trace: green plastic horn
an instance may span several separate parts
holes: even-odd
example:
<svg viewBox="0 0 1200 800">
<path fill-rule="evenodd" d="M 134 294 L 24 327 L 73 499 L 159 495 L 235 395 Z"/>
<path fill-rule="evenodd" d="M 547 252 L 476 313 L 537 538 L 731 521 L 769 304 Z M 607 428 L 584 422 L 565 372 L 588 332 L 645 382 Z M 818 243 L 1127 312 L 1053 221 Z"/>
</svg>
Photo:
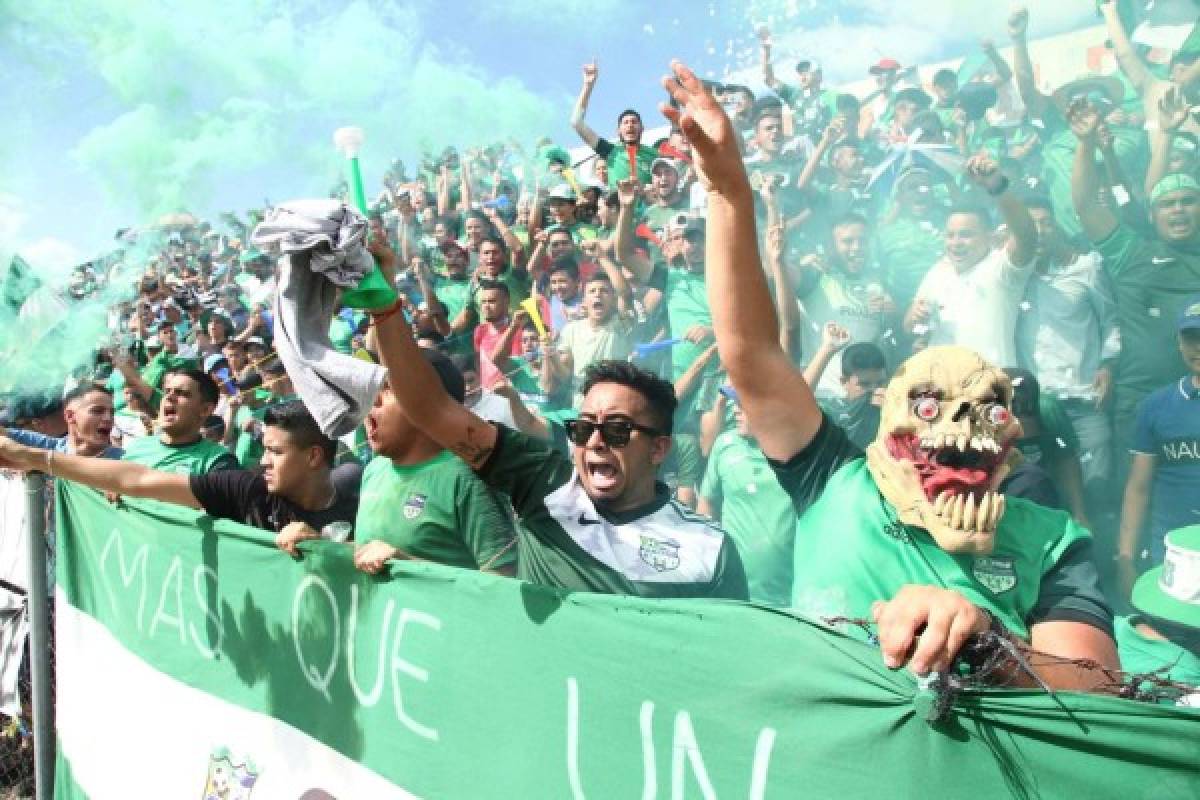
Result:
<svg viewBox="0 0 1200 800">
<path fill-rule="evenodd" d="M 356 127 L 343 127 L 335 131 L 333 136 L 334 144 L 348 162 L 350 186 L 355 204 L 364 217 L 368 215 L 367 205 L 358 155 L 364 140 L 363 129 Z M 388 282 L 377 266 L 366 274 L 356 288 L 344 292 L 342 299 L 343 304 L 352 308 L 363 309 L 371 309 L 382 308 L 396 301 L 397 295 L 395 290 Z"/>
</svg>

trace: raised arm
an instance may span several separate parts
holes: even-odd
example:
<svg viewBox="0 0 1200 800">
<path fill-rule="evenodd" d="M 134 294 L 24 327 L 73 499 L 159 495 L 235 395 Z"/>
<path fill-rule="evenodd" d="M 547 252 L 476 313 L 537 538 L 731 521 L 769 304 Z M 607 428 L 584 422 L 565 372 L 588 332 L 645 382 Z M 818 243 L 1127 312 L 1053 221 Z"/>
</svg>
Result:
<svg viewBox="0 0 1200 800">
<path fill-rule="evenodd" d="M 382 364 L 392 377 L 388 384 L 409 420 L 443 447 L 449 449 L 475 470 L 483 465 L 493 450 L 497 437 L 497 428 L 459 404 L 447 393 L 433 368 L 421 353 L 412 336 L 411 328 L 397 305 L 371 310 L 372 324 Z M 385 242 L 375 242 L 370 246 L 381 271 L 390 283 L 394 282 L 395 256 Z"/>
<path fill-rule="evenodd" d="M 594 59 L 593 61 L 583 66 L 582 71 L 583 76 L 581 89 L 572 113 L 571 120 L 572 127 L 587 145 L 594 150 L 599 142 L 599 135 L 584 121 L 591 95 L 598 77 L 598 65 Z"/>
<path fill-rule="evenodd" d="M 524 246 L 495 207 L 485 206 L 483 212 L 501 237 L 509 251 L 510 255 L 511 269 L 516 273 L 527 271 L 527 265 L 524 259 Z"/>
<path fill-rule="evenodd" d="M 1038 90 L 1035 79 L 1033 65 L 1028 51 L 1027 36 L 1029 13 L 1024 7 L 1013 11 L 1008 21 L 1008 28 L 1014 47 L 1014 65 L 1018 88 L 1022 100 L 1032 117 L 1042 117 L 1051 102 L 1050 98 Z"/>
<path fill-rule="evenodd" d="M 634 246 L 634 214 L 639 188 L 639 182 L 635 176 L 618 182 L 617 188 L 620 205 L 615 235 L 616 256 L 619 263 L 629 270 L 638 285 L 646 285 L 653 270 L 653 265 L 648 257 L 637 252 Z"/>
<path fill-rule="evenodd" d="M 153 409 L 155 389 L 146 382 L 137 370 L 133 359 L 128 354 L 113 352 L 112 357 L 113 364 L 122 375 L 127 386 L 131 388 L 147 405 Z"/>
<path fill-rule="evenodd" d="M 502 372 L 506 374 L 513 368 L 512 345 L 514 340 L 529 319 L 529 314 L 524 308 L 520 308 L 512 313 L 509 324 L 493 344 L 491 350 L 484 355 Z"/>
<path fill-rule="evenodd" d="M 437 208 L 439 216 L 446 216 L 455 210 L 451 208 L 450 179 L 450 173 L 448 165 L 442 164 L 437 177 L 436 188 Z"/>
<path fill-rule="evenodd" d="M 766 237 L 766 259 L 774 290 L 774 302 L 780 325 L 778 333 L 780 345 L 789 358 L 793 358 L 795 354 L 793 344 L 798 337 L 795 335 L 801 324 L 801 318 L 794 290 L 784 262 L 785 234 L 783 224 L 773 223 L 768 226 Z"/>
<path fill-rule="evenodd" d="M 998 82 L 1001 86 L 1009 83 L 1013 77 L 1013 72 L 1009 65 L 997 49 L 993 40 L 989 38 L 982 41 L 982 50 L 996 70 Z"/>
<path fill-rule="evenodd" d="M 1098 132 L 1101 123 L 1099 114 L 1095 107 L 1085 101 L 1076 101 L 1068 110 L 1068 119 L 1079 142 L 1076 151 L 1072 173 L 1072 196 L 1075 209 L 1084 231 L 1091 241 L 1098 242 L 1107 238 L 1117 227 L 1119 223 L 1112 211 L 1100 202 L 1101 183 L 1095 160 Z"/>
<path fill-rule="evenodd" d="M 124 496 L 147 498 L 197 508 L 202 508 L 190 490 L 189 476 L 154 470 L 135 463 L 102 458 L 71 455 L 24 446 L 6 436 L 0 435 L 0 465 L 23 471 L 37 470 L 53 476 L 81 483 L 96 489 Z"/>
<path fill-rule="evenodd" d="M 460 208 L 464 213 L 472 209 L 473 201 L 474 200 L 470 170 L 470 158 L 463 157 L 460 162 Z"/>
<path fill-rule="evenodd" d="M 693 146 L 694 163 L 701 181 L 709 189 L 706 243 L 706 282 L 720 356 L 763 452 L 770 458 L 786 461 L 806 447 L 820 428 L 822 415 L 811 389 L 778 343 L 779 328 L 771 296 L 759 258 L 752 192 L 739 150 L 738 137 L 727 116 L 692 71 L 679 62 L 672 63 L 673 74 L 662 82 L 679 107 L 662 104 L 662 113 L 681 129 Z"/>
<path fill-rule="evenodd" d="M 761 26 L 758 31 L 761 45 L 761 65 L 763 81 L 766 86 L 774 91 L 778 91 L 780 85 L 773 71 L 771 60 L 771 46 L 770 30 L 765 26 Z"/>
<path fill-rule="evenodd" d="M 425 259 L 416 255 L 409 263 L 411 272 L 415 275 L 420 293 L 426 305 L 427 312 L 432 320 L 436 331 L 444 337 L 450 337 L 453 333 L 446 306 L 441 302 L 437 296 L 429 266 Z"/>
<path fill-rule="evenodd" d="M 1009 191 L 1010 181 L 1001 171 L 998 163 L 987 156 L 975 156 L 968 160 L 965 167 L 967 177 L 994 198 L 1009 232 L 1007 248 L 1009 259 L 1014 266 L 1023 267 L 1031 264 L 1038 242 L 1037 228 L 1025 205 L 1014 192 Z"/>
<path fill-rule="evenodd" d="M 1117 3 L 1112 0 L 1098 0 L 1097 4 L 1105 21 L 1108 37 L 1112 44 L 1119 68 L 1141 95 L 1145 94 L 1155 79 L 1142 60 L 1137 54 L 1120 17 Z"/>
<path fill-rule="evenodd" d="M 1166 175 L 1173 138 L 1183 124 L 1187 121 L 1189 113 L 1188 103 L 1184 100 L 1182 92 L 1173 85 L 1158 101 L 1158 124 L 1156 129 L 1151 132 L 1150 142 L 1151 146 L 1151 156 L 1144 184 L 1144 194 L 1149 197 L 1154 186 Z"/>
<path fill-rule="evenodd" d="M 821 342 L 816 352 L 812 354 L 808 364 L 804 370 L 804 376 L 809 385 L 816 385 L 820 382 L 825 370 L 835 354 L 845 348 L 850 342 L 850 334 L 844 327 L 834 322 L 827 322 L 822 330 Z"/>
<path fill-rule="evenodd" d="M 831 121 L 822 134 L 811 156 L 807 161 L 796 182 L 796 190 L 806 190 L 819 168 L 824 162 L 825 157 L 831 147 L 844 136 L 846 121 L 844 115 L 837 115 Z"/>
</svg>

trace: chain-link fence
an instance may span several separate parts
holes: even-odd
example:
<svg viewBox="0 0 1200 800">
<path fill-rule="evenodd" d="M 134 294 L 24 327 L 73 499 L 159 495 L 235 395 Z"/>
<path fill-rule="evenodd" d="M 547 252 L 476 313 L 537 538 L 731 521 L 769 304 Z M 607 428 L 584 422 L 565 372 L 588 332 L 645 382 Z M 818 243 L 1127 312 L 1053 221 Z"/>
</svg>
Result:
<svg viewBox="0 0 1200 800">
<path fill-rule="evenodd" d="M 15 800 L 35 797 L 35 763 L 33 699 L 30 625 L 31 579 L 28 537 L 26 483 L 17 476 L 0 478 L 0 600 L 0 681 L 9 683 L 0 687 L 0 699 L 9 698 L 9 714 L 0 709 L 0 800 Z M 53 564 L 53 492 L 48 488 L 42 491 L 39 505 L 44 516 L 46 536 L 42 541 L 45 547 L 47 565 Z M 50 619 L 46 644 L 53 692 L 54 641 L 53 636 L 53 594 L 47 597 Z M 14 677 L 17 702 L 11 696 Z M 19 669 L 14 669 L 17 658 L 21 661 Z"/>
</svg>

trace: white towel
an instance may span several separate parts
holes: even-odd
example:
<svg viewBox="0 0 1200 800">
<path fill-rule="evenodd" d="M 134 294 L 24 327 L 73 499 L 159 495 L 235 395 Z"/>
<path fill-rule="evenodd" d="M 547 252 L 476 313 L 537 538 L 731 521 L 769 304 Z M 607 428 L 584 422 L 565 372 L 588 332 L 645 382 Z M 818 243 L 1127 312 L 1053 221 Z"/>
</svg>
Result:
<svg viewBox="0 0 1200 800">
<path fill-rule="evenodd" d="M 334 438 L 355 430 L 365 418 L 387 375 L 382 367 L 336 352 L 329 339 L 329 323 L 337 309 L 337 289 L 353 287 L 375 266 L 364 245 L 368 224 L 361 214 L 334 200 L 315 199 L 290 202 L 274 208 L 255 230 L 251 240 L 259 247 L 279 246 L 283 253 L 274 305 L 274 344 L 299 396 L 325 434 Z"/>
</svg>

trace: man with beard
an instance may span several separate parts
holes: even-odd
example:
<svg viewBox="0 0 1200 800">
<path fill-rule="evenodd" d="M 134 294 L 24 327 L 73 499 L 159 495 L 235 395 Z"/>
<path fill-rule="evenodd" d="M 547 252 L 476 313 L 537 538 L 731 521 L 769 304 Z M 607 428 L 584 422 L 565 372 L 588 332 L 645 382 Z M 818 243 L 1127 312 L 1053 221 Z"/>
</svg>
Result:
<svg viewBox="0 0 1200 800">
<path fill-rule="evenodd" d="M 219 399 L 219 389 L 211 377 L 200 370 L 169 371 L 164 378 L 156 425 L 160 435 L 142 437 L 129 442 L 122 457 L 123 461 L 132 461 L 153 469 L 184 474 L 205 474 L 216 470 L 238 469 L 238 462 L 230 452 L 220 445 L 210 442 L 202 436 L 201 430 L 208 417 L 213 414 Z"/>
<path fill-rule="evenodd" d="M 356 567 L 371 574 L 379 572 L 387 561 L 395 558 L 426 560 L 467 569 L 479 569 L 513 576 L 517 558 L 513 525 L 493 494 L 471 471 L 467 465 L 415 426 L 403 411 L 390 384 L 382 388 L 366 420 L 367 439 L 375 455 L 363 473 L 360 503 L 356 520 Z M 456 403 L 462 403 L 465 388 L 463 377 L 446 356 L 423 348 L 420 357 L 431 366 L 444 393 Z"/>
<path fill-rule="evenodd" d="M 730 121 L 692 72 L 677 62 L 665 84 L 677 107 L 662 106 L 666 116 L 689 136 L 698 170 L 709 189 L 708 288 L 720 354 L 753 432 L 799 514 L 794 567 L 793 605 L 814 614 L 874 618 L 885 663 L 894 668 L 906 663 L 919 675 L 950 669 L 968 636 L 988 631 L 1064 659 L 1091 659 L 1105 667 L 1118 668 L 1110 613 L 1098 588 L 1089 534 L 1064 515 L 996 494 L 1011 444 L 1020 432 L 1010 410 L 1012 387 L 1006 376 L 971 352 L 955 347 L 930 348 L 901 365 L 886 391 L 878 437 L 864 456 L 820 410 L 812 391 L 779 343 L 776 316 L 758 255 L 753 197 Z M 1041 680 L 1055 688 L 1090 688 L 1105 678 L 1071 662 L 1034 667 Z M 1030 677 L 1010 667 L 1001 679 L 1028 684 Z"/>
<path fill-rule="evenodd" d="M 396 305 L 372 311 L 383 366 L 392 374 L 405 376 L 391 387 L 405 416 L 431 439 L 456 454 L 490 486 L 508 496 L 519 520 L 518 577 L 533 583 L 570 590 L 657 597 L 746 597 L 745 577 L 735 546 L 720 529 L 672 500 L 666 485 L 657 480 L 657 471 L 668 455 L 675 400 L 672 385 L 623 361 L 594 363 L 585 379 L 580 417 L 567 424 L 568 435 L 575 448 L 572 458 L 558 452 L 553 446 L 480 419 L 447 394 L 432 366 L 424 359 Z"/>
<path fill-rule="evenodd" d="M 644 128 L 639 112 L 631 109 L 623 110 L 617 118 L 618 142 L 614 143 L 599 136 L 585 121 L 587 107 L 599 73 L 598 65 L 594 61 L 583 66 L 583 85 L 572 114 L 571 122 L 574 129 L 588 146 L 608 163 L 607 186 L 613 186 L 617 182 L 633 176 L 637 178 L 640 186 L 649 183 L 651 179 L 651 166 L 658 156 L 657 150 L 640 143 Z"/>
<path fill-rule="evenodd" d="M 1131 449 L 1138 403 L 1152 392 L 1177 379 L 1181 366 L 1177 349 L 1170 346 L 1176 335 L 1174 327 L 1190 297 L 1200 292 L 1200 183 L 1187 174 L 1168 174 L 1154 186 L 1148 198 L 1154 233 L 1149 235 L 1120 222 L 1111 209 L 1100 203 L 1100 180 L 1095 160 L 1100 120 L 1097 110 L 1088 103 L 1076 103 L 1069 110 L 1071 126 L 1079 140 L 1072 177 L 1074 204 L 1085 233 L 1094 244 L 1112 281 L 1122 348 L 1113 386 L 1113 411 L 1116 452 L 1122 456 Z M 1118 474 L 1122 475 L 1125 458 L 1118 460 Z"/>
<path fill-rule="evenodd" d="M 986 156 L 976 156 L 966 162 L 966 176 L 996 200 L 1009 234 L 1006 245 L 993 248 L 991 215 L 983 208 L 964 204 L 951 209 L 945 226 L 945 255 L 926 273 L 904 320 L 905 329 L 920 337 L 926 331 L 930 345 L 957 345 L 976 351 L 995 364 L 1016 364 L 1015 327 L 1025 288 L 1031 274 L 1038 237 L 1037 228 L 1022 201 L 1009 188 L 1009 179 L 1000 172 L 998 164 Z"/>
</svg>

